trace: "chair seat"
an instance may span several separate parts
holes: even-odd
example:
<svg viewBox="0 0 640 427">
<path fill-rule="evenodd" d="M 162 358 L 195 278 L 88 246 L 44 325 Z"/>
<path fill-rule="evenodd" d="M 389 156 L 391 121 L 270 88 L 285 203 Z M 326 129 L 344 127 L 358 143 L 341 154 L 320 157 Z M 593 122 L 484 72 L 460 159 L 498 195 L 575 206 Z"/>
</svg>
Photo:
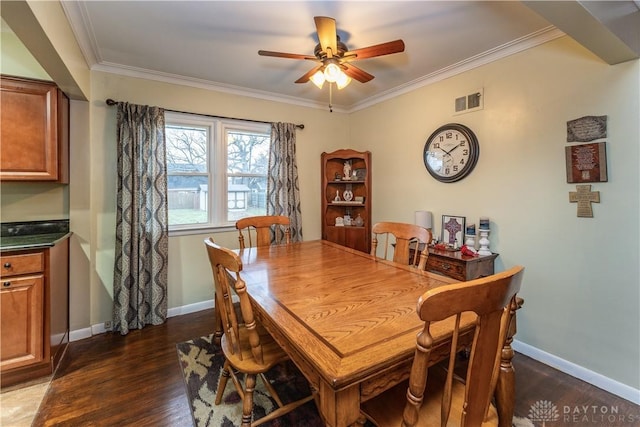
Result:
<svg viewBox="0 0 640 427">
<path fill-rule="evenodd" d="M 408 380 L 405 380 L 391 389 L 366 402 L 362 406 L 362 412 L 370 419 L 380 427 L 398 427 L 402 425 L 402 421 L 408 386 Z M 420 412 L 418 427 L 441 427 L 440 411 L 444 387 L 443 386 L 446 379 L 446 372 L 441 366 L 437 365 L 429 369 L 428 374 L 427 386 L 425 390 L 424 399 Z M 452 409 L 446 427 L 460 427 L 465 388 L 463 383 L 454 377 L 452 393 Z M 495 406 L 491 404 L 488 412 L 488 416 L 482 424 L 482 427 L 492 427 L 498 425 L 498 416 Z"/>
<path fill-rule="evenodd" d="M 239 331 L 241 355 L 232 351 L 231 344 L 227 334 L 222 335 L 221 345 L 226 358 L 231 365 L 236 369 L 244 373 L 255 374 L 260 374 L 266 372 L 276 365 L 287 360 L 288 356 L 282 349 L 273 339 L 271 335 L 266 331 L 262 325 L 258 324 L 256 328 L 259 336 L 263 354 L 263 363 L 258 363 L 251 352 L 251 346 L 249 342 L 249 337 L 248 330 L 242 326 Z"/>
</svg>

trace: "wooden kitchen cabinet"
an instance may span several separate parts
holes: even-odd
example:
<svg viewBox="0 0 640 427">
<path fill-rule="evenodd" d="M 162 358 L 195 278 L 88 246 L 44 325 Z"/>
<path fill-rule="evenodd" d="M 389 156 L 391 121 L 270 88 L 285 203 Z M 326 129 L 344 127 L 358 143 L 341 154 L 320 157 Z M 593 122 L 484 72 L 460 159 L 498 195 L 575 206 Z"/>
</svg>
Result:
<svg viewBox="0 0 640 427">
<path fill-rule="evenodd" d="M 69 98 L 52 82 L 20 78 L 2 75 L 1 82 L 0 108 L 2 112 L 0 127 L 0 181 L 45 181 L 63 183 L 69 183 Z"/>
<path fill-rule="evenodd" d="M 10 369 L 41 362 L 43 358 L 44 338 L 43 308 L 44 300 L 44 255 L 41 251 L 35 253 L 19 254 L 2 257 L 2 271 L 0 295 L 0 319 L 1 323 L 0 336 L 1 340 L 0 355 L 0 366 L 3 372 Z"/>
<path fill-rule="evenodd" d="M 321 154 L 322 183 L 322 239 L 326 240 L 364 252 L 371 252 L 371 153 L 345 149 Z M 344 179 L 344 163 L 349 162 L 351 173 L 357 173 L 349 179 Z M 336 225 L 338 217 L 343 220 L 347 214 L 351 218 L 351 224 Z M 356 220 L 362 221 L 362 225 L 356 225 Z"/>
<path fill-rule="evenodd" d="M 0 256 L 0 335 L 0 377 L 2 387 L 50 374 L 55 370 L 67 346 L 69 337 L 68 308 L 68 258 L 69 248 L 68 239 L 64 239 L 50 248 L 4 252 Z"/>
</svg>

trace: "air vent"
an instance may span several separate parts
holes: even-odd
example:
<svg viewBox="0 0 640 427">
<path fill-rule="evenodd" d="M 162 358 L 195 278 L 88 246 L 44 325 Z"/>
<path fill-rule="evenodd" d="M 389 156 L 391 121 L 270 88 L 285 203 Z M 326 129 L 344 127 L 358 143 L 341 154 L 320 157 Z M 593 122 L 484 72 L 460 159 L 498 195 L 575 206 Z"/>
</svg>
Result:
<svg viewBox="0 0 640 427">
<path fill-rule="evenodd" d="M 461 114 L 479 110 L 483 109 L 483 89 L 474 91 L 467 95 L 462 96 L 455 98 L 454 107 L 454 114 Z"/>
</svg>

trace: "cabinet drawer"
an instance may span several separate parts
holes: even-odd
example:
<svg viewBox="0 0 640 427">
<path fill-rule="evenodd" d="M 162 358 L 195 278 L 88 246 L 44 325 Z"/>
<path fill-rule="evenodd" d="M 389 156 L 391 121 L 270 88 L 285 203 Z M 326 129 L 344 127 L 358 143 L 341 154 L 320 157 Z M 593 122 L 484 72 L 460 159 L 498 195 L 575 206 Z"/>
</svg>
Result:
<svg viewBox="0 0 640 427">
<path fill-rule="evenodd" d="M 22 287 L 33 286 L 43 282 L 44 276 L 43 274 L 37 274 L 35 275 L 24 276 L 14 277 L 3 277 L 0 282 L 1 284 L 0 288 L 3 290 L 9 290 L 18 288 Z"/>
<path fill-rule="evenodd" d="M 427 270 L 439 273 L 453 278 L 458 280 L 465 281 L 466 277 L 465 266 L 447 259 L 442 259 L 431 255 L 428 259 L 427 266 Z"/>
<path fill-rule="evenodd" d="M 36 252 L 38 253 L 19 254 L 0 257 L 0 276 L 4 277 L 9 276 L 40 272 L 44 271 L 44 256 L 43 252 Z"/>
</svg>

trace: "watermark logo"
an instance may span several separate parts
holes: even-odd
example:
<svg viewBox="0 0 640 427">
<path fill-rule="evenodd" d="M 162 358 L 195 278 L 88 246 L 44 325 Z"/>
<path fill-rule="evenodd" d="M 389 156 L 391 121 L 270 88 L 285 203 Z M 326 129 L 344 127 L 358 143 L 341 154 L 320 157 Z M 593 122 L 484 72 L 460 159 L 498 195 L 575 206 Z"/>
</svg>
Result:
<svg viewBox="0 0 640 427">
<path fill-rule="evenodd" d="M 560 414 L 556 405 L 549 401 L 545 400 L 541 400 L 536 402 L 530 407 L 529 414 L 529 420 L 536 422 L 542 422 L 542 427 L 546 427 L 546 422 L 556 421 L 560 419 Z"/>
<path fill-rule="evenodd" d="M 640 415 L 628 413 L 617 406 L 595 405 L 576 405 L 572 406 L 566 405 L 560 407 L 548 400 L 540 400 L 531 405 L 527 419 L 534 423 L 542 423 L 533 425 L 538 426 L 547 427 L 564 425 L 579 426 L 585 426 L 589 425 L 598 426 L 633 426 L 640 425 Z"/>
</svg>

